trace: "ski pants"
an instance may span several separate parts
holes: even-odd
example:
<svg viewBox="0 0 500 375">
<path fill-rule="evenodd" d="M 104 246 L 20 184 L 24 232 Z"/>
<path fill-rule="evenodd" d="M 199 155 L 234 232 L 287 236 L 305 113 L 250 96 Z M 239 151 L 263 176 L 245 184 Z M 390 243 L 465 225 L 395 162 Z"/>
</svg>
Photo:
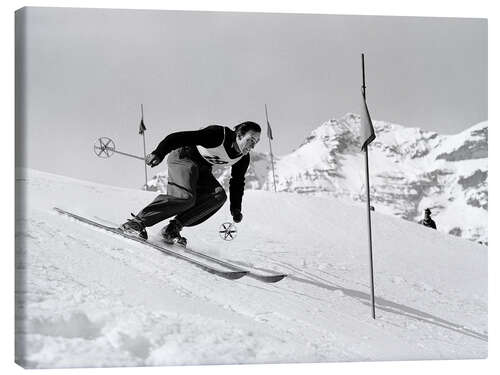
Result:
<svg viewBox="0 0 500 375">
<path fill-rule="evenodd" d="M 190 156 L 186 148 L 180 148 L 169 153 L 167 161 L 168 167 L 168 178 L 167 193 L 158 195 L 155 200 L 141 210 L 137 217 L 142 220 L 146 227 L 152 226 L 166 219 L 176 215 L 176 219 L 184 226 L 195 226 L 205 221 L 219 210 L 224 204 L 227 199 L 226 192 L 213 175 L 211 166 L 203 164 Z"/>
</svg>

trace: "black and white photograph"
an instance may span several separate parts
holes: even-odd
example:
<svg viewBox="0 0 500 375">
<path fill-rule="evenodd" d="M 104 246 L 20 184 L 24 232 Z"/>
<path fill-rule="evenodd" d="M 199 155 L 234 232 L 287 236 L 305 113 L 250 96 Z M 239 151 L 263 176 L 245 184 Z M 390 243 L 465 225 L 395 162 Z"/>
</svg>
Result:
<svg viewBox="0 0 500 375">
<path fill-rule="evenodd" d="M 316 363 L 488 359 L 488 18 L 217 11 L 49 7 L 27 7 L 15 11 L 15 363 L 26 369 L 42 369 Z"/>
</svg>

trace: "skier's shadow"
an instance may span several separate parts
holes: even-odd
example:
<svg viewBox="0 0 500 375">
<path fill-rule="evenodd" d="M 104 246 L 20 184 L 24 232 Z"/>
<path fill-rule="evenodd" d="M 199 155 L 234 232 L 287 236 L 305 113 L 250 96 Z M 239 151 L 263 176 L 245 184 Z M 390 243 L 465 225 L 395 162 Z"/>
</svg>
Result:
<svg viewBox="0 0 500 375">
<path fill-rule="evenodd" d="M 403 305 L 375 296 L 376 308 L 383 311 L 401 315 L 426 323 L 435 325 L 444 328 L 484 341 L 488 342 L 488 336 L 484 334 L 467 328 L 417 309 Z M 365 305 L 371 307 L 371 295 L 367 293 L 356 290 L 333 285 L 325 282 L 315 281 L 298 277 L 293 275 L 288 275 L 288 279 L 322 288 L 332 291 L 341 291 L 345 295 L 356 299 Z"/>
</svg>

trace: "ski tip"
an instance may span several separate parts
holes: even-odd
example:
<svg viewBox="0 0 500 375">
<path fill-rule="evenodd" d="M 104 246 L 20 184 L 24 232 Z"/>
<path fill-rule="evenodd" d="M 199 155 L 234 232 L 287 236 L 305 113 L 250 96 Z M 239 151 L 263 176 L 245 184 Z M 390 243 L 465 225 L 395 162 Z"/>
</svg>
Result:
<svg viewBox="0 0 500 375">
<path fill-rule="evenodd" d="M 280 274 L 278 275 L 270 276 L 266 277 L 266 281 L 270 283 L 274 283 L 280 281 L 286 277 L 288 276 L 285 274 Z"/>
<path fill-rule="evenodd" d="M 52 209 L 56 212 L 63 215 L 69 216 L 73 216 L 74 215 L 67 211 L 65 211 L 65 210 L 58 207 L 53 207 Z"/>
<path fill-rule="evenodd" d="M 239 279 L 247 275 L 248 275 L 248 271 L 237 271 L 239 272 L 234 272 L 226 273 L 225 276 L 227 278 L 233 280 Z"/>
</svg>

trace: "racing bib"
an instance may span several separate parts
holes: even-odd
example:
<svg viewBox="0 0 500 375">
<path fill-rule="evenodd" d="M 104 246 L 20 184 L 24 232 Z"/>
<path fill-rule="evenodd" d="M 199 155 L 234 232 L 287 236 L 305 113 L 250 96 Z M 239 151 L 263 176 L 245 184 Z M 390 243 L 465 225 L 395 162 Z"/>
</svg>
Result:
<svg viewBox="0 0 500 375">
<path fill-rule="evenodd" d="M 226 133 L 224 130 L 224 138 L 222 142 L 219 146 L 212 148 L 205 148 L 199 145 L 196 146 L 201 156 L 212 165 L 232 165 L 238 162 L 244 155 L 241 155 L 236 158 L 230 158 L 224 146 L 224 142 Z"/>
</svg>

